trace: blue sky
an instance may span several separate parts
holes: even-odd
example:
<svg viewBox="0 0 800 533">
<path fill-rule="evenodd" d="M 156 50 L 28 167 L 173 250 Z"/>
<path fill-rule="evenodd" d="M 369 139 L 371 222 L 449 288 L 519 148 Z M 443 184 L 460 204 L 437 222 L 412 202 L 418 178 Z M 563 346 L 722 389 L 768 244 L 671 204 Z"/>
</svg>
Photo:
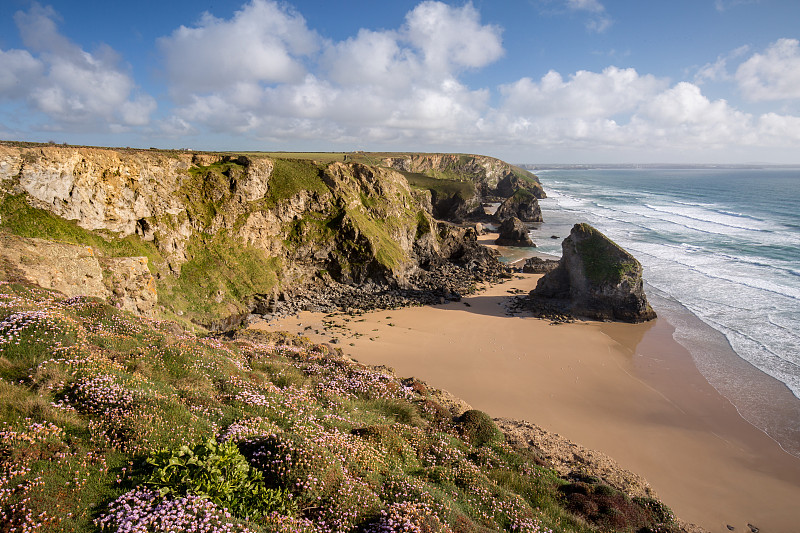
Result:
<svg viewBox="0 0 800 533">
<path fill-rule="evenodd" d="M 800 163 L 800 3 L 795 0 L 583 0 L 363 1 L 184 0 L 123 2 L 57 0 L 48 2 L 5 0 L 0 7 L 0 139 L 66 142 L 72 144 L 224 150 L 292 150 L 325 151 L 373 150 L 475 152 L 522 163 L 589 162 Z"/>
</svg>

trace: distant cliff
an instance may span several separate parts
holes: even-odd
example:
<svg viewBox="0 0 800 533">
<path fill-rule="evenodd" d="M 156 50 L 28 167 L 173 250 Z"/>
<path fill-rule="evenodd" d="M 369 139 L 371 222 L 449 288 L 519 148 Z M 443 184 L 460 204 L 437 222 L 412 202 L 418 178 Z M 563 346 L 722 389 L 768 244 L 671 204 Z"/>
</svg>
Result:
<svg viewBox="0 0 800 533">
<path fill-rule="evenodd" d="M 487 219 L 482 207 L 483 202 L 501 201 L 512 196 L 519 191 L 527 191 L 533 195 L 532 203 L 539 209 L 535 199 L 545 198 L 546 195 L 537 177 L 528 171 L 491 157 L 466 154 L 402 154 L 382 158 L 384 165 L 402 171 L 412 185 L 424 189 L 430 190 L 433 212 L 440 217 L 459 221 Z"/>
<path fill-rule="evenodd" d="M 523 188 L 543 194 L 536 178 L 496 159 L 481 156 L 413 155 L 391 158 L 381 166 L 335 160 L 316 161 L 251 155 L 199 154 L 171 151 L 0 145 L 0 229 L 27 238 L 91 246 L 98 257 L 143 257 L 157 288 L 160 309 L 174 318 L 181 317 L 209 326 L 235 323 L 261 302 L 272 300 L 296 287 L 327 280 L 358 286 L 366 284 L 392 288 L 414 288 L 420 270 L 460 257 L 463 263 L 490 262 L 486 254 L 477 254 L 474 234 L 436 221 L 434 217 L 459 220 L 436 211 L 432 197 L 437 184 L 462 184 L 475 191 L 477 199 Z M 118 280 L 105 286 L 108 291 L 126 292 Z M 421 186 L 413 177 L 426 177 L 434 186 Z"/>
</svg>

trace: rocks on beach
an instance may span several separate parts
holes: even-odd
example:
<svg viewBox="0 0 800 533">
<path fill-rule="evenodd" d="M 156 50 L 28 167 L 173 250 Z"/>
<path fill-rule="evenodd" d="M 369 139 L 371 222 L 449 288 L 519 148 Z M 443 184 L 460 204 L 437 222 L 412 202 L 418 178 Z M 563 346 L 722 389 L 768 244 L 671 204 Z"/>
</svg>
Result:
<svg viewBox="0 0 800 533">
<path fill-rule="evenodd" d="M 529 300 L 533 307 L 542 302 L 551 305 L 560 305 L 573 314 L 601 320 L 616 320 L 630 322 L 642 322 L 653 319 L 656 315 L 646 298 L 643 288 L 642 268 L 640 263 L 630 254 L 593 227 L 587 224 L 576 224 L 567 238 L 562 242 L 562 257 L 557 267 L 539 280 L 536 289 L 530 293 Z"/>
<path fill-rule="evenodd" d="M 499 229 L 499 236 L 494 243 L 501 246 L 531 247 L 535 246 L 528 235 L 528 230 L 524 223 L 518 218 L 513 216 L 504 220 Z"/>
</svg>

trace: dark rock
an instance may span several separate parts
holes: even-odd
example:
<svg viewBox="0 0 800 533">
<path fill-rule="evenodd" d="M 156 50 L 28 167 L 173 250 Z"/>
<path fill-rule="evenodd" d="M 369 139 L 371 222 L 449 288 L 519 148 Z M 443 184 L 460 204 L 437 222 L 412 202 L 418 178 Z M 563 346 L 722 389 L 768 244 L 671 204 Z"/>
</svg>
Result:
<svg viewBox="0 0 800 533">
<path fill-rule="evenodd" d="M 522 268 L 522 273 L 528 273 L 545 274 L 553 270 L 558 266 L 559 260 L 545 259 L 538 257 L 533 257 L 526 260 Z"/>
<path fill-rule="evenodd" d="M 513 246 L 530 247 L 534 246 L 528 235 L 528 230 L 522 221 L 515 217 L 504 220 L 499 229 L 499 236 L 495 243 L 502 246 Z"/>
<path fill-rule="evenodd" d="M 562 243 L 562 257 L 557 268 L 542 277 L 530 297 L 534 304 L 540 299 L 562 302 L 567 310 L 574 314 L 604 320 L 616 320 L 630 322 L 642 322 L 655 318 L 656 314 L 647 301 L 643 288 L 642 267 L 636 259 L 596 229 L 587 224 L 576 224 L 567 238 Z"/>
<path fill-rule="evenodd" d="M 525 222 L 543 222 L 542 213 L 536 197 L 530 192 L 524 189 L 521 189 L 501 203 L 494 216 L 500 222 L 512 217 L 516 217 Z"/>
</svg>

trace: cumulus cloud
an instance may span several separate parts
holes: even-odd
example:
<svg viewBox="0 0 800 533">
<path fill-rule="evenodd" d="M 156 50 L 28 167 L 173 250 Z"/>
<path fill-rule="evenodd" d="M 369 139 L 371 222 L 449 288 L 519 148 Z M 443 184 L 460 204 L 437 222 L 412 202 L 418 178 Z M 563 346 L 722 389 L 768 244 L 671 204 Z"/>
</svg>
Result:
<svg viewBox="0 0 800 533">
<path fill-rule="evenodd" d="M 457 79 L 461 72 L 486 66 L 503 55 L 501 32 L 498 26 L 482 24 L 477 10 L 470 4 L 458 7 L 432 1 L 423 2 L 409 12 L 400 28 L 377 31 L 362 29 L 355 36 L 340 42 L 322 42 L 305 24 L 302 17 L 269 0 L 254 0 L 228 20 L 205 18 L 198 28 L 181 28 L 159 43 L 165 55 L 173 92 L 182 104 L 175 114 L 185 121 L 217 126 L 237 124 L 236 131 L 271 137 L 278 128 L 294 127 L 296 135 L 319 130 L 322 123 L 328 128 L 326 137 L 350 140 L 368 135 L 383 139 L 413 137 L 420 130 L 433 137 L 441 137 L 443 131 L 452 134 L 476 122 L 487 105 L 489 94 L 485 89 L 470 89 Z M 180 67 L 173 72 L 173 65 L 193 65 L 209 61 L 200 47 L 188 45 L 197 33 L 218 46 L 262 50 L 264 64 L 274 65 L 270 58 L 274 53 L 278 64 L 288 67 L 271 74 L 241 65 L 211 82 L 195 80 Z M 291 34 L 297 43 L 273 39 L 264 45 L 265 36 Z M 232 33 L 241 36 L 242 41 L 232 44 L 222 42 Z M 271 18 L 254 16 L 254 11 L 273 13 Z M 273 31 L 277 21 L 290 30 Z M 302 54 L 311 68 L 302 68 Z M 320 47 L 319 54 L 314 55 L 315 46 Z"/>
<path fill-rule="evenodd" d="M 447 72 L 464 67 L 476 68 L 485 66 L 501 57 L 503 53 L 499 27 L 492 25 L 481 25 L 479 12 L 469 3 L 461 7 L 453 7 L 437 1 L 426 1 L 419 5 L 407 15 L 403 32 L 411 46 L 420 51 L 427 69 L 432 72 L 441 71 Z"/>
<path fill-rule="evenodd" d="M 512 84 L 501 86 L 500 90 L 505 98 L 504 107 L 509 112 L 540 117 L 578 117 L 587 118 L 608 117 L 633 111 L 643 101 L 653 96 L 657 90 L 665 86 L 666 82 L 650 75 L 640 76 L 635 69 L 621 69 L 611 66 L 598 73 L 582 70 L 570 76 L 566 82 L 560 74 L 551 70 L 538 83 L 528 78 L 523 78 Z"/>
<path fill-rule="evenodd" d="M 735 77 L 743 94 L 749 99 L 755 101 L 783 100 L 800 98 L 800 40 L 784 38 L 773 43 L 763 54 L 757 53 L 741 64 L 736 71 Z"/>
<path fill-rule="evenodd" d="M 315 52 L 319 46 L 319 37 L 308 28 L 303 17 L 286 5 L 266 0 L 250 0 L 227 21 L 205 13 L 194 27 L 181 26 L 169 36 L 160 39 L 158 44 L 163 54 L 168 78 L 175 96 L 179 99 L 189 94 L 212 92 L 227 88 L 230 84 L 287 83 L 301 81 L 306 73 L 302 58 Z"/>
<path fill-rule="evenodd" d="M 145 125 L 156 106 L 155 100 L 148 95 L 138 94 L 133 79 L 119 65 L 119 57 L 110 47 L 102 46 L 92 53 L 86 51 L 59 33 L 56 22 L 57 15 L 52 8 L 33 4 L 29 11 L 16 13 L 14 17 L 24 44 L 30 50 L 0 50 L 0 98 L 15 101 L 24 101 L 33 109 L 49 117 L 49 127 L 56 129 L 66 124 L 71 126 L 104 124 L 121 127 Z"/>
</svg>

